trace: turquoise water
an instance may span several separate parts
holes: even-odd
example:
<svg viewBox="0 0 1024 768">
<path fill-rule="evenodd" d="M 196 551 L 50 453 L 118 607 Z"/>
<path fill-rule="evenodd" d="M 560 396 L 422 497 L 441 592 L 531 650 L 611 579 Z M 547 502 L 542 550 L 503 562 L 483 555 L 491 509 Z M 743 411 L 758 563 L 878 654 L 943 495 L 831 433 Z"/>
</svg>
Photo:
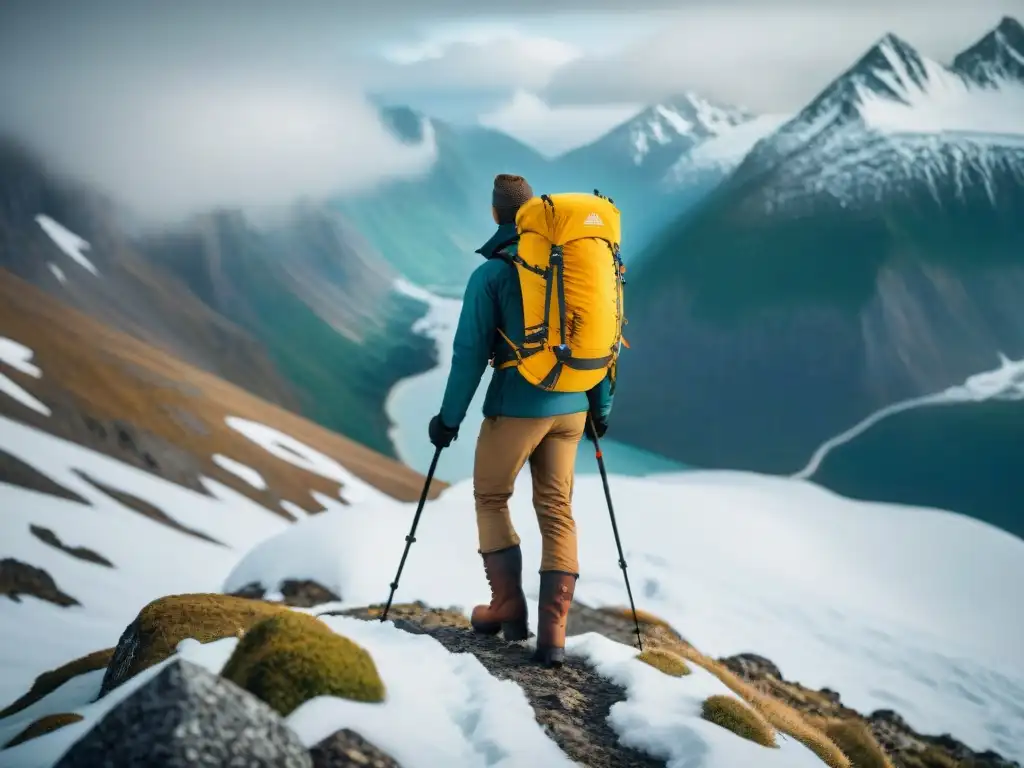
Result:
<svg viewBox="0 0 1024 768">
<path fill-rule="evenodd" d="M 450 365 L 452 340 L 462 301 L 443 297 L 403 284 L 400 289 L 429 304 L 429 314 L 412 329 L 416 332 L 433 339 L 437 345 L 439 365 L 428 372 L 402 380 L 391 390 L 386 403 L 387 414 L 393 425 L 389 435 L 399 458 L 410 467 L 420 472 L 428 469 L 434 450 L 427 437 L 427 426 L 431 417 L 439 410 Z M 444 451 L 438 465 L 437 476 L 449 483 L 471 478 L 475 448 L 475 440 L 482 417 L 481 408 L 487 381 L 486 373 L 460 432 L 460 438 Z M 601 442 L 607 470 L 611 474 L 636 476 L 687 470 L 686 466 L 667 458 L 609 438 Z M 577 467 L 578 474 L 598 474 L 598 469 L 591 442 L 583 440 L 580 446 Z M 614 412 L 610 432 L 614 434 Z"/>
</svg>

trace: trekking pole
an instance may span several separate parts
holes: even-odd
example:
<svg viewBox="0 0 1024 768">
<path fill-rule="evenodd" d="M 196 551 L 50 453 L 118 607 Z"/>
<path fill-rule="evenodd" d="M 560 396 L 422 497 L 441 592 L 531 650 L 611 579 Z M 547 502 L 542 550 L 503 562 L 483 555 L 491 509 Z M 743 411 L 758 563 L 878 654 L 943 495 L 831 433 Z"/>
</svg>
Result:
<svg viewBox="0 0 1024 768">
<path fill-rule="evenodd" d="M 595 456 L 597 461 L 607 503 L 614 537 L 618 552 L 619 558 L 618 564 L 622 571 L 636 630 L 639 650 L 643 653 L 642 636 L 627 571 L 627 564 L 625 560 L 617 525 L 612 501 L 607 473 L 595 425 L 591 416 L 587 414 L 591 429 L 591 438 L 595 447 Z"/>
<path fill-rule="evenodd" d="M 422 512 L 424 508 L 439 458 L 443 449 L 437 446 L 427 473 L 424 485 L 415 515 L 409 533 L 405 538 L 406 544 L 397 571 L 394 581 L 390 584 L 390 594 L 380 619 L 381 623 L 385 621 L 389 611 L 412 543 L 416 540 L 415 535 Z"/>
</svg>

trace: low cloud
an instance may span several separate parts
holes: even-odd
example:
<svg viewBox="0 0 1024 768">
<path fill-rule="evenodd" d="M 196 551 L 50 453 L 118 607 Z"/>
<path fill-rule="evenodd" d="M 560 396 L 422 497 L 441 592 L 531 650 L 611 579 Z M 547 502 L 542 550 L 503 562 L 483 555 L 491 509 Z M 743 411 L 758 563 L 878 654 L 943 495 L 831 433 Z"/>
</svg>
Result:
<svg viewBox="0 0 1024 768">
<path fill-rule="evenodd" d="M 34 13 L 30 3 L 0 15 L 0 132 L 24 141 L 56 169 L 79 178 L 114 196 L 143 218 L 160 222 L 216 207 L 237 207 L 255 211 L 285 206 L 301 198 L 316 198 L 365 188 L 391 178 L 425 172 L 435 158 L 433 141 L 417 146 L 404 145 L 389 132 L 343 65 L 344 57 L 328 31 L 303 24 L 274 26 L 269 18 L 230 18 L 221 12 L 183 17 L 122 7 L 123 14 L 89 17 L 90 2 L 76 5 L 79 10 L 61 17 L 44 1 Z"/>
<path fill-rule="evenodd" d="M 4 112 L 0 127 L 24 139 L 54 167 L 110 193 L 145 219 L 166 220 L 217 207 L 272 209 L 305 197 L 318 198 L 368 187 L 387 179 L 425 171 L 435 158 L 433 142 L 411 147 L 395 140 L 360 94 L 285 80 L 275 82 L 262 77 L 251 83 L 213 76 L 199 81 L 105 78 L 99 90 L 63 77 L 61 88 L 12 97 L 10 91 L 3 94 Z"/>
<path fill-rule="evenodd" d="M 635 115 L 640 105 L 621 104 L 551 107 L 534 94 L 519 90 L 509 101 L 499 108 L 480 117 L 480 124 L 503 131 L 525 143 L 534 147 L 547 156 L 553 157 L 597 139 L 613 127 Z"/>
<path fill-rule="evenodd" d="M 861 3 L 782 0 L 754 4 L 736 1 L 713 5 L 698 2 L 684 7 L 655 34 L 631 44 L 611 55 L 578 59 L 562 67 L 539 95 L 553 105 L 594 104 L 631 100 L 650 103 L 688 90 L 763 112 L 786 112 L 799 109 L 836 76 L 851 65 L 884 34 L 893 31 L 931 57 L 946 61 L 994 27 L 1002 15 L 1022 12 L 1020 0 L 976 0 L 971 5 L 944 0 L 924 5 L 916 0 L 865 0 Z"/>
<path fill-rule="evenodd" d="M 487 33 L 477 33 L 472 40 L 457 39 L 392 49 L 388 61 L 375 60 L 359 78 L 370 90 L 386 92 L 390 90 L 412 91 L 422 89 L 436 94 L 453 93 L 486 94 L 500 93 L 506 95 L 519 88 L 534 91 L 547 85 L 555 70 L 580 57 L 580 52 L 566 43 L 549 37 L 524 35 L 514 30 L 500 28 Z"/>
</svg>

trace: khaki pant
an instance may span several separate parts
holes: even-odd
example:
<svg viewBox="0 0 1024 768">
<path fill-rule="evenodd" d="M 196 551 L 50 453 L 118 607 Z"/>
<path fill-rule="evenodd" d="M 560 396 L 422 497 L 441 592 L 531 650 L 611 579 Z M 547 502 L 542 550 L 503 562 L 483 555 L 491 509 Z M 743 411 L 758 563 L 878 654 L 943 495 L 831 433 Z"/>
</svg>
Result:
<svg viewBox="0 0 1024 768">
<path fill-rule="evenodd" d="M 533 501 L 542 537 L 541 571 L 562 571 L 578 575 L 577 540 L 571 505 L 573 492 L 575 459 L 586 421 L 585 412 L 546 418 L 489 417 L 483 420 L 476 448 L 474 471 L 474 487 L 480 554 L 494 552 L 519 544 L 520 540 L 512 524 L 508 504 L 513 492 L 515 479 L 528 460 L 532 473 Z"/>
</svg>

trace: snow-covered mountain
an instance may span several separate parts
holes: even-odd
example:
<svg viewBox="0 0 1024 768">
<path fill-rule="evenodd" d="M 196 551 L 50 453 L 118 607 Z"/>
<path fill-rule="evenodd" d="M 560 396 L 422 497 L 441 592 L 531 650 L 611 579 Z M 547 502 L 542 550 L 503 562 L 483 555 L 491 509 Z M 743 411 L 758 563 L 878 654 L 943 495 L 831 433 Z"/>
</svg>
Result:
<svg viewBox="0 0 1024 768">
<path fill-rule="evenodd" d="M 796 115 L 759 140 L 740 165 L 697 210 L 682 214 L 664 231 L 631 276 L 630 339 L 632 346 L 621 365 L 615 437 L 691 465 L 789 473 L 797 471 L 823 441 L 894 403 L 940 392 L 992 367 L 999 355 L 1024 358 L 1024 232 L 1019 225 L 1024 204 L 1024 84 L 1006 66 L 1024 52 L 1015 22 L 1005 20 L 950 67 L 931 60 L 894 35 L 885 36 Z M 969 512 L 989 521 L 1006 520 L 1006 509 L 975 504 Z M 939 503 L 923 487 L 902 489 L 917 503 Z"/>
<path fill-rule="evenodd" d="M 999 25 L 975 44 L 958 55 L 953 59 L 953 69 L 967 77 L 974 82 L 997 87 L 1002 83 L 1009 80 L 1024 82 L 1024 26 L 1014 18 L 1004 17 Z"/>
<path fill-rule="evenodd" d="M 691 92 L 648 107 L 632 118 L 616 127 L 597 140 L 562 156 L 561 161 L 570 166 L 576 164 L 598 167 L 635 168 L 653 177 L 660 177 L 682 154 L 706 139 L 728 132 L 735 127 L 752 119 L 753 115 L 744 108 L 716 104 Z"/>
<path fill-rule="evenodd" d="M 951 184 L 956 194 L 965 194 L 981 177 L 986 194 L 995 195 L 994 185 L 1019 182 L 1024 156 L 1024 81 L 1013 77 L 1006 63 L 1024 59 L 1024 41 L 1004 32 L 1020 25 L 1005 19 L 999 27 L 959 57 L 962 66 L 947 67 L 920 54 L 913 46 L 892 34 L 885 36 L 791 120 L 756 145 L 738 171 L 738 175 L 764 174 L 776 168 L 771 205 L 785 205 L 826 194 L 844 206 L 877 203 L 898 188 L 916 189 L 918 182 L 926 183 L 937 197 L 944 194 L 940 187 Z"/>
</svg>

